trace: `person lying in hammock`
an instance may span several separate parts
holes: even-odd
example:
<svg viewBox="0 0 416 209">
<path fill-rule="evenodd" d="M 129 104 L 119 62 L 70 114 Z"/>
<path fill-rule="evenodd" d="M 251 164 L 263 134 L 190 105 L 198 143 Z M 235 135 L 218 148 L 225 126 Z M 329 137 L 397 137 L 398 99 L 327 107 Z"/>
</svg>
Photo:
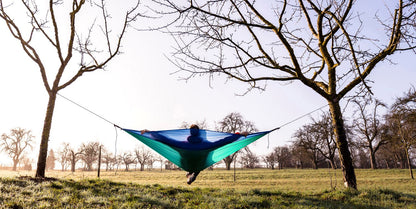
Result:
<svg viewBox="0 0 416 209">
<path fill-rule="evenodd" d="M 177 147 L 189 146 L 190 145 L 194 146 L 200 144 L 204 141 L 203 137 L 201 137 L 201 133 L 199 128 L 197 125 L 193 124 L 194 125 L 191 125 L 189 130 L 190 134 L 187 138 L 187 143 L 178 143 L 178 141 L 169 138 L 159 134 L 148 131 L 150 130 L 145 129 L 141 131 L 142 136 L 145 133 L 149 133 L 159 140 L 160 141 L 166 144 Z M 186 175 L 188 179 L 186 184 L 190 184 L 195 181 L 197 176 L 199 175 L 200 171 L 188 171 Z M 182 161 L 188 161 L 182 163 L 193 163 L 191 162 L 195 159 L 187 159 L 187 156 L 182 156 L 181 162 Z M 197 157 L 203 159 L 207 157 L 205 155 L 203 156 L 199 156 Z"/>
<path fill-rule="evenodd" d="M 190 136 L 187 137 L 187 141 L 191 144 L 197 144 L 202 142 L 203 140 L 202 136 L 201 138 L 199 127 L 197 125 L 193 124 L 190 128 Z M 187 184 L 189 184 L 189 185 L 197 179 L 195 178 L 199 175 L 200 171 L 188 171 L 186 175 L 187 179 Z"/>
<path fill-rule="evenodd" d="M 141 135 L 146 135 L 154 140 L 158 141 L 173 147 L 189 150 L 206 150 L 217 147 L 220 147 L 235 141 L 239 139 L 241 135 L 246 136 L 247 134 L 236 133 L 236 135 L 231 135 L 220 140 L 211 140 L 207 139 L 207 131 L 199 129 L 197 125 L 193 124 L 188 130 L 190 131 L 185 133 L 186 132 L 175 133 L 175 136 L 165 133 L 161 134 L 160 132 L 156 131 L 150 131 L 146 129 L 141 130 Z"/>
<path fill-rule="evenodd" d="M 157 132 L 146 130 L 142 130 L 141 133 L 142 135 L 146 133 L 156 140 L 171 146 L 183 149 L 190 150 L 194 150 L 191 155 L 187 152 L 179 152 L 181 156 L 181 163 L 184 165 L 188 165 L 189 168 L 198 168 L 200 164 L 206 162 L 207 158 L 208 158 L 207 153 L 209 152 L 204 152 L 204 150 L 208 150 L 214 147 L 218 147 L 232 142 L 240 138 L 240 135 L 247 136 L 247 133 L 238 133 L 229 136 L 217 141 L 208 141 L 206 135 L 206 130 L 200 130 L 197 125 L 193 124 L 188 131 L 190 135 L 185 137 L 183 141 L 179 141 L 166 135 L 160 134 Z M 187 183 L 190 184 L 195 181 L 201 170 L 195 170 L 189 169 L 186 175 L 187 179 Z"/>
</svg>

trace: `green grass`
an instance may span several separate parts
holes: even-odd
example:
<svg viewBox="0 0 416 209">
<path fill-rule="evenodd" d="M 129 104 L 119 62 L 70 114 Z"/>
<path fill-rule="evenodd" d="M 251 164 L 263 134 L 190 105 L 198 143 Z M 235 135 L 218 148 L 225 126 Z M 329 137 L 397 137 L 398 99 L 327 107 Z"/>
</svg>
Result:
<svg viewBox="0 0 416 209">
<path fill-rule="evenodd" d="M 0 172 L 0 208 L 416 208 L 416 182 L 408 177 L 406 170 L 356 170 L 359 191 L 350 190 L 342 188 L 342 176 L 340 172 L 325 169 L 315 170 L 274 170 L 257 169 L 253 170 L 237 170 L 237 181 L 233 182 L 233 172 L 223 170 L 205 171 L 201 173 L 197 180 L 190 186 L 185 183 L 186 179 L 183 171 L 172 171 L 116 172 L 102 172 L 100 180 L 96 178 L 96 172 L 48 172 L 47 176 L 57 178 L 50 181 L 38 182 L 25 177 L 18 177 L 33 173 Z"/>
</svg>

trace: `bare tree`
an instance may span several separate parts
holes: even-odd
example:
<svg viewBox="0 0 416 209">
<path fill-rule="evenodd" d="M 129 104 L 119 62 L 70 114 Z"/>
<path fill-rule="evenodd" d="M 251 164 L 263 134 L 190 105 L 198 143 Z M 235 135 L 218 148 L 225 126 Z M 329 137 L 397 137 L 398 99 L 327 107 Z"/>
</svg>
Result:
<svg viewBox="0 0 416 209">
<path fill-rule="evenodd" d="M 23 164 L 23 169 L 29 171 L 33 170 L 32 169 L 32 166 L 33 160 L 25 156 L 24 155 L 19 163 Z"/>
<path fill-rule="evenodd" d="M 79 157 L 80 153 L 81 154 L 80 152 L 76 152 L 75 150 L 71 149 L 69 150 L 70 156 L 71 168 L 71 172 L 75 172 L 76 168 L 76 164 L 80 158 Z"/>
<path fill-rule="evenodd" d="M 279 164 L 278 163 L 277 158 L 274 151 L 272 152 L 267 155 L 263 157 L 263 161 L 266 163 L 267 167 L 272 169 L 273 170 L 275 169 L 275 165 Z"/>
<path fill-rule="evenodd" d="M 195 121 L 195 122 L 191 124 L 185 121 L 183 122 L 182 123 L 180 127 L 181 128 L 186 129 L 191 128 L 189 127 L 193 124 L 197 125 L 200 129 L 207 129 L 208 127 L 208 126 L 205 119 L 201 121 Z"/>
<path fill-rule="evenodd" d="M 80 159 L 84 162 L 86 167 L 85 169 L 88 171 L 92 171 L 93 167 L 93 164 L 97 162 L 98 158 L 98 155 L 101 144 L 98 142 L 90 142 L 86 143 L 82 143 L 80 147 Z"/>
<path fill-rule="evenodd" d="M 317 119 L 312 118 L 312 122 L 303 126 L 296 131 L 293 137 L 295 139 L 294 144 L 294 149 L 299 153 L 295 153 L 298 158 L 303 157 L 303 159 L 308 158 L 311 162 L 313 168 L 317 169 L 319 164 L 323 161 L 326 160 L 333 169 L 337 169 L 336 158 L 336 154 L 337 148 L 336 144 L 334 131 L 333 126 L 331 121 L 331 117 L 328 112 L 323 112 L 321 116 Z M 346 124 L 346 133 L 349 134 L 351 133 L 351 128 Z M 349 141 L 350 146 L 352 141 Z"/>
<path fill-rule="evenodd" d="M 313 169 L 318 169 L 318 162 L 322 160 L 322 156 L 319 151 L 319 143 L 316 139 L 312 133 L 312 129 L 313 127 L 309 124 L 310 125 L 305 125 L 297 130 L 294 135 L 293 137 L 295 140 L 294 142 L 295 146 L 300 147 L 299 151 L 301 151 L 305 153 L 305 154 L 313 165 Z"/>
<path fill-rule="evenodd" d="M 72 146 L 68 143 L 62 143 L 62 150 L 58 153 L 60 153 L 60 157 L 59 158 L 61 163 L 64 162 L 65 161 L 70 163 L 71 167 L 71 172 L 75 172 L 76 165 L 78 161 L 80 158 L 79 156 L 82 154 L 80 150 L 75 150 L 75 148 L 71 147 Z M 65 156 L 67 158 L 64 160 Z M 63 163 L 62 166 L 63 167 L 64 167 Z"/>
<path fill-rule="evenodd" d="M 167 170 L 171 170 L 178 169 L 178 167 L 174 164 L 168 160 L 165 160 L 165 164 L 163 165 L 165 165 L 165 169 Z"/>
<path fill-rule="evenodd" d="M 215 128 L 219 131 L 233 133 L 239 132 L 244 133 L 242 132 L 248 133 L 252 133 L 257 131 L 257 129 L 254 124 L 254 123 L 250 121 L 246 121 L 243 116 L 239 113 L 235 112 L 233 112 L 224 117 L 221 121 L 219 121 L 217 125 L 219 127 Z"/>
<path fill-rule="evenodd" d="M 150 150 L 143 147 L 136 147 L 135 151 L 134 149 L 135 158 L 140 165 L 140 171 L 144 171 L 144 167 L 151 159 L 153 157 L 151 152 Z"/>
<path fill-rule="evenodd" d="M 291 165 L 290 164 L 291 155 L 289 147 L 285 146 L 278 146 L 280 147 L 275 147 L 273 152 L 276 157 L 277 163 L 278 163 L 278 167 L 279 169 L 283 169 L 283 167 Z"/>
<path fill-rule="evenodd" d="M 324 112 L 321 116 L 322 117 L 318 120 L 313 119 L 313 121 L 310 125 L 310 133 L 306 133 L 312 135 L 314 135 L 313 136 L 317 142 L 318 148 L 317 146 L 317 151 L 326 159 L 328 160 L 330 165 L 331 165 L 331 168 L 336 169 L 336 165 L 335 160 L 337 145 L 336 147 L 335 136 L 333 130 L 334 130 L 331 121 L 331 117 L 328 112 Z M 349 130 L 348 128 L 347 132 L 348 134 Z"/>
<path fill-rule="evenodd" d="M 108 150 L 103 147 L 102 154 L 102 160 L 103 162 L 106 166 L 106 171 L 111 170 L 115 163 L 115 159 L 113 153 L 109 152 Z"/>
<path fill-rule="evenodd" d="M 21 128 L 13 128 L 15 129 L 11 129 L 10 134 L 2 134 L 1 139 L 1 144 L 2 150 L 6 152 L 8 156 L 12 158 L 13 164 L 13 171 L 16 171 L 18 163 L 22 159 L 23 155 L 23 154 L 27 148 L 32 148 L 33 140 L 34 136 L 32 135 L 30 130 L 26 130 Z"/>
<path fill-rule="evenodd" d="M 305 165 L 308 160 L 307 154 L 304 149 L 304 148 L 298 145 L 298 143 L 294 142 L 290 145 L 290 148 L 293 160 L 294 160 L 295 168 L 299 168 L 302 169 L 306 167 Z"/>
<path fill-rule="evenodd" d="M 240 162 L 243 168 L 249 168 L 251 169 L 256 168 L 259 162 L 259 157 L 247 147 L 245 147 L 244 150 L 243 154 L 240 157 Z"/>
<path fill-rule="evenodd" d="M 54 152 L 51 148 L 47 157 L 46 164 L 46 170 L 53 170 L 55 167 L 55 162 L 56 158 L 55 157 Z"/>
<path fill-rule="evenodd" d="M 153 166 L 156 160 L 157 160 L 154 156 L 153 154 L 152 154 L 149 159 L 147 163 L 148 169 L 151 169 L 149 170 L 153 169 Z"/>
<path fill-rule="evenodd" d="M 382 107 L 386 107 L 387 106 L 377 99 L 373 99 L 370 97 L 365 97 L 362 101 L 358 100 L 353 101 L 357 107 L 358 116 L 353 120 L 353 125 L 355 132 L 358 136 L 357 138 L 359 146 L 364 148 L 369 151 L 369 156 L 372 169 L 376 169 L 377 165 L 376 154 L 380 147 L 387 143 L 387 141 L 380 137 L 381 131 L 381 125 L 380 116 L 377 111 Z M 371 112 L 367 112 L 369 108 L 371 108 Z"/>
<path fill-rule="evenodd" d="M 390 127 L 396 135 L 401 144 L 406 156 L 410 175 L 413 180 L 414 178 L 412 168 L 412 161 L 410 157 L 410 153 L 412 148 L 416 145 L 416 90 L 413 88 L 408 91 L 403 97 L 397 98 L 396 102 L 392 106 L 388 118 Z"/>
<path fill-rule="evenodd" d="M 385 122 L 382 127 L 380 137 L 386 142 L 386 146 L 382 146 L 377 153 L 380 156 L 376 159 L 382 160 L 385 167 L 388 168 L 402 168 L 400 169 L 406 168 L 406 163 L 407 161 L 405 153 L 401 145 L 401 141 L 396 133 L 393 132 L 395 131 L 392 127 L 392 122 L 389 118 L 389 113 L 385 117 Z M 380 163 L 377 164 L 380 165 Z"/>
<path fill-rule="evenodd" d="M 61 144 L 61 148 L 59 149 L 57 154 L 58 154 L 57 160 L 61 165 L 61 169 L 62 171 L 66 171 L 67 168 L 70 161 L 70 155 L 68 147 L 70 146 L 69 144 L 64 142 L 64 143 Z"/>
<path fill-rule="evenodd" d="M 353 155 L 353 159 L 354 165 L 358 168 L 371 168 L 371 163 L 368 157 L 369 155 L 368 150 L 363 148 L 364 147 L 358 146 L 354 149 Z"/>
<path fill-rule="evenodd" d="M 240 113 L 234 112 L 233 112 L 224 117 L 221 121 L 217 123 L 216 131 L 217 130 L 222 132 L 235 133 L 239 132 L 244 133 L 252 133 L 257 131 L 257 129 L 252 121 L 245 121 L 243 117 Z M 223 159 L 224 162 L 227 170 L 231 170 L 231 164 L 236 158 L 239 152 L 238 151 Z"/>
<path fill-rule="evenodd" d="M 136 162 L 134 157 L 131 152 L 127 152 L 123 153 L 123 154 L 119 156 L 120 161 L 125 165 L 125 171 L 129 171 L 129 167 L 130 165 L 135 163 Z"/>
<path fill-rule="evenodd" d="M 177 25 L 173 24 L 170 30 L 176 39 L 177 47 L 171 60 L 186 74 L 185 79 L 189 79 L 199 75 L 209 75 L 210 80 L 215 75 L 221 74 L 248 84 L 250 88 L 265 89 L 265 83 L 298 81 L 311 89 L 327 101 L 330 109 L 344 180 L 345 187 L 357 188 L 355 174 L 344 126 L 344 121 L 340 103 L 345 96 L 358 86 L 371 91 L 366 79 L 379 63 L 398 50 L 415 50 L 415 29 L 413 25 L 416 14 L 414 0 L 403 0 L 389 1 L 390 10 L 378 11 L 380 26 L 385 28 L 385 36 L 379 39 L 382 34 L 366 30 L 365 24 L 370 24 L 371 18 L 362 19 L 356 6 L 357 0 L 298 0 L 288 0 L 267 2 L 267 7 L 264 2 L 251 0 L 208 1 L 196 0 L 188 0 L 185 4 L 172 1 L 156 1 L 167 8 L 167 14 L 177 14 Z"/>
<path fill-rule="evenodd" d="M 121 43 L 128 27 L 138 16 L 137 10 L 139 5 L 139 0 L 127 11 L 123 17 L 113 21 L 109 12 L 106 0 L 91 0 L 89 4 L 84 0 L 74 0 L 70 1 L 52 0 L 42 2 L 33 0 L 17 1 L 9 4 L 4 0 L 0 0 L 0 18 L 4 20 L 10 33 L 20 44 L 25 53 L 37 66 L 40 71 L 42 80 L 49 97 L 45 117 L 37 165 L 36 177 L 45 177 L 45 170 L 49 139 L 56 98 L 59 91 L 69 86 L 86 73 L 93 72 L 104 67 L 120 53 Z M 54 52 L 56 56 L 52 56 L 48 53 L 42 54 L 46 50 Z M 117 30 L 115 26 L 120 29 L 117 35 L 112 33 Z M 15 20 L 26 18 L 22 23 Z M 88 13 L 88 18 L 81 15 Z M 40 10 L 46 7 L 46 11 Z M 78 69 L 74 71 L 70 69 Z"/>
<path fill-rule="evenodd" d="M 156 161 L 160 162 L 160 171 L 162 171 L 165 160 L 165 158 L 160 155 L 157 155 L 156 160 Z"/>
</svg>

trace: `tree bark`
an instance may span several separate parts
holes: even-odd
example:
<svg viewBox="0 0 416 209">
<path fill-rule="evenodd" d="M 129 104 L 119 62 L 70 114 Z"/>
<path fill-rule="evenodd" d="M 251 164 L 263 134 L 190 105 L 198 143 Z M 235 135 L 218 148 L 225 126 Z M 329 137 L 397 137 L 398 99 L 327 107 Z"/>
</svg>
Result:
<svg viewBox="0 0 416 209">
<path fill-rule="evenodd" d="M 44 178 L 45 176 L 46 161 L 48 148 L 48 142 L 51 128 L 53 115 L 55 106 L 56 100 L 57 91 L 50 91 L 49 93 L 49 97 L 47 109 L 42 133 L 41 141 L 39 153 L 38 160 L 37 164 L 36 177 Z"/>
<path fill-rule="evenodd" d="M 315 170 L 318 169 L 318 163 L 316 159 L 314 159 L 310 161 L 312 161 L 313 170 L 314 168 Z"/>
<path fill-rule="evenodd" d="M 347 138 L 345 130 L 344 123 L 342 116 L 341 107 L 340 109 L 339 101 L 328 101 L 332 118 L 337 147 L 338 149 L 344 180 L 344 185 L 349 188 L 357 189 L 356 178 L 351 156 L 349 149 Z"/>
<path fill-rule="evenodd" d="M 231 164 L 233 161 L 236 154 L 237 153 L 235 153 L 231 155 L 226 157 L 226 158 L 223 159 L 224 162 L 226 166 L 226 170 L 230 170 L 231 168 Z"/>
<path fill-rule="evenodd" d="M 377 168 L 377 164 L 375 156 L 375 153 L 373 149 L 372 148 L 371 146 L 370 149 L 370 155 L 371 169 L 375 169 Z"/>
<path fill-rule="evenodd" d="M 76 158 L 76 154 L 72 151 L 71 152 L 71 172 L 75 172 L 76 160 L 77 162 Z"/>
<path fill-rule="evenodd" d="M 19 161 L 14 159 L 13 162 L 13 169 L 11 170 L 16 171 L 17 169 L 17 165 Z"/>
</svg>

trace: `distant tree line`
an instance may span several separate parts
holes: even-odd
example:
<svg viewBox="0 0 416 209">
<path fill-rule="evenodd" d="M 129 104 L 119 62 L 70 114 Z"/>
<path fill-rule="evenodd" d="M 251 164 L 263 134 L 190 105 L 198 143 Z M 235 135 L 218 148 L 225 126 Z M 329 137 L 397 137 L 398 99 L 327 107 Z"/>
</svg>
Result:
<svg viewBox="0 0 416 209">
<path fill-rule="evenodd" d="M 164 160 L 157 156 L 149 149 L 142 147 L 137 147 L 132 151 L 127 151 L 115 156 L 103 145 L 98 142 L 87 142 L 81 144 L 77 149 L 73 148 L 69 143 L 63 143 L 60 150 L 58 152 L 58 156 L 57 160 L 60 165 L 60 170 L 64 171 L 69 170 L 75 172 L 77 168 L 86 171 L 92 171 L 97 169 L 99 160 L 97 159 L 100 157 L 99 153 L 101 153 L 101 168 L 107 171 L 122 169 L 129 171 L 133 165 L 143 171 L 145 167 L 152 168 L 156 161 L 163 163 Z"/>
</svg>

